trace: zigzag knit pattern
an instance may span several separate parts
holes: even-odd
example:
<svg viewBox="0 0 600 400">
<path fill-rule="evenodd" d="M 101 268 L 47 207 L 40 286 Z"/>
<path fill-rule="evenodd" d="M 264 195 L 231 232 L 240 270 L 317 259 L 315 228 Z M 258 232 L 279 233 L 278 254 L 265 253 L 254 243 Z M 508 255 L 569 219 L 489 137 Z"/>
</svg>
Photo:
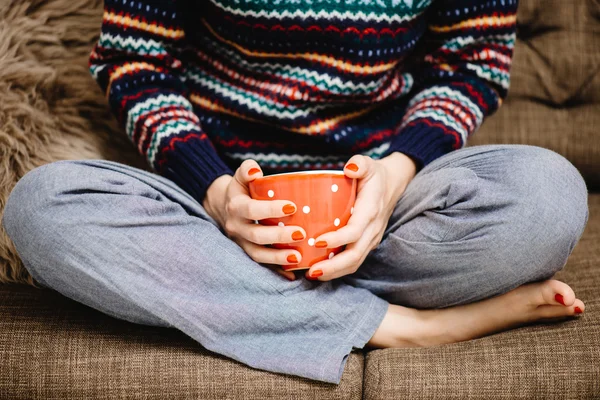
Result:
<svg viewBox="0 0 600 400">
<path fill-rule="evenodd" d="M 90 56 L 90 71 L 105 92 L 112 109 L 129 137 L 157 172 L 169 178 L 201 202 L 209 185 L 219 176 L 231 173 L 246 158 L 256 159 L 266 173 L 285 172 L 303 169 L 340 169 L 354 153 L 380 158 L 397 151 L 407 154 L 421 166 L 464 145 L 483 120 L 499 107 L 509 88 L 509 72 L 515 39 L 517 0 L 119 0 L 105 0 L 102 33 Z"/>
</svg>

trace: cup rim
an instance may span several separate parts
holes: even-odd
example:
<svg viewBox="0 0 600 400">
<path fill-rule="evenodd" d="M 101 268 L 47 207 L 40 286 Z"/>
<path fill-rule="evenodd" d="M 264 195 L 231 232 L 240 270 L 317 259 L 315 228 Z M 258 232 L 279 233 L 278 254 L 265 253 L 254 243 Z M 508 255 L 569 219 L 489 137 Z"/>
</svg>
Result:
<svg viewBox="0 0 600 400">
<path fill-rule="evenodd" d="M 342 170 L 311 170 L 307 171 L 300 171 L 281 173 L 275 174 L 265 175 L 261 178 L 256 178 L 258 179 L 262 179 L 266 178 L 283 176 L 290 175 L 308 175 L 319 174 L 340 175 L 344 175 L 344 171 Z"/>
</svg>

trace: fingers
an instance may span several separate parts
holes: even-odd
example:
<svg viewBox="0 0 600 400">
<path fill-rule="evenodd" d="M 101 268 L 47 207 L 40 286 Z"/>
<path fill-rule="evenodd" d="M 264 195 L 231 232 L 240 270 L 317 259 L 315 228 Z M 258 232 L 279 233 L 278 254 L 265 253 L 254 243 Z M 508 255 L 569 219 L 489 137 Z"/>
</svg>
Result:
<svg viewBox="0 0 600 400">
<path fill-rule="evenodd" d="M 321 281 L 326 281 L 353 273 L 357 270 L 369 253 L 373 239 L 373 229 L 370 227 L 358 241 L 347 246 L 345 250 L 337 254 L 332 258 L 315 264 L 309 268 L 305 275 L 307 279 L 317 279 Z"/>
<path fill-rule="evenodd" d="M 294 265 L 301 261 L 301 256 L 297 251 L 291 250 L 281 250 L 271 249 L 251 243 L 242 239 L 236 241 L 252 259 L 258 263 L 265 264 Z M 296 277 L 293 271 L 285 271 L 280 266 L 274 265 L 272 269 L 290 281 L 296 280 Z M 277 262 L 282 260 L 285 259 L 285 263 Z M 294 258 L 290 257 L 292 254 Z"/>
<path fill-rule="evenodd" d="M 278 267 L 275 267 L 274 270 L 287 279 L 291 281 L 293 281 L 297 278 L 296 277 L 293 271 L 285 271 Z"/>
<path fill-rule="evenodd" d="M 324 247 L 333 248 L 356 242 L 362 237 L 364 232 L 367 227 L 377 216 L 377 212 L 382 208 L 377 205 L 381 200 L 382 188 L 375 184 L 371 184 L 371 188 L 367 191 L 361 191 L 362 186 L 375 171 L 376 167 L 372 158 L 360 155 L 353 155 L 346 164 L 344 170 L 345 175 L 351 178 L 359 179 L 359 192 L 353 208 L 353 213 L 346 225 L 338 230 L 326 233 L 316 238 L 317 247 Z"/>
<path fill-rule="evenodd" d="M 293 215 L 297 210 L 296 205 L 292 202 L 284 200 L 255 200 L 246 195 L 240 195 L 233 197 L 227 205 L 227 211 L 229 215 L 234 215 L 237 217 L 252 220 L 260 220 L 268 218 L 278 218 Z"/>
<path fill-rule="evenodd" d="M 256 243 L 268 244 L 273 243 L 285 243 L 302 240 L 306 237 L 306 233 L 302 228 L 290 226 L 283 229 L 279 227 L 268 227 L 250 223 L 248 220 L 261 220 L 267 218 L 276 218 L 291 215 L 296 212 L 296 207 L 293 203 L 285 201 L 260 201 L 251 199 L 248 195 L 248 183 L 264 175 L 256 160 L 245 160 L 235 172 L 234 179 L 239 185 L 232 188 L 232 198 L 227 204 L 227 213 L 234 217 L 227 220 L 225 229 L 254 261 L 264 264 L 295 265 L 301 261 L 301 255 L 298 251 L 273 249 L 262 246 Z M 290 281 L 295 280 L 295 274 L 291 271 L 284 271 L 279 267 L 275 267 L 275 271 Z"/>
<path fill-rule="evenodd" d="M 335 231 L 328 232 L 315 238 L 315 243 L 324 242 L 327 244 L 323 246 L 317 245 L 319 247 L 336 248 L 348 244 L 357 242 L 363 235 L 368 226 L 372 224 L 378 214 L 379 207 L 376 206 L 380 196 L 377 192 L 373 191 L 370 193 L 360 193 L 354 205 L 354 210 L 347 224 Z"/>
<path fill-rule="evenodd" d="M 252 259 L 258 263 L 274 264 L 281 265 L 296 265 L 301 261 L 302 257 L 298 251 L 291 249 L 275 249 L 262 246 L 242 239 L 236 241 Z"/>
<path fill-rule="evenodd" d="M 297 210 L 296 205 L 292 202 L 284 200 L 254 200 L 248 194 L 248 183 L 264 175 L 256 161 L 248 159 L 244 161 L 236 171 L 234 177 L 235 181 L 240 184 L 232 190 L 233 194 L 227 204 L 227 213 L 238 218 L 243 218 L 251 220 L 260 220 L 268 218 L 278 218 L 288 216 L 294 214 Z"/>
<path fill-rule="evenodd" d="M 361 179 L 367 177 L 371 172 L 373 166 L 374 160 L 368 156 L 358 155 L 353 155 L 348 161 L 345 165 L 344 169 L 344 173 L 347 177 Z"/>
<path fill-rule="evenodd" d="M 240 184 L 247 187 L 248 183 L 255 179 L 263 176 L 263 173 L 260 167 L 256 161 L 251 159 L 244 160 L 236 171 L 234 177 Z"/>
<path fill-rule="evenodd" d="M 307 237 L 304 229 L 298 226 L 267 226 L 256 224 L 240 219 L 231 219 L 226 222 L 225 230 L 233 235 L 244 239 L 256 244 L 291 243 L 303 240 Z"/>
</svg>

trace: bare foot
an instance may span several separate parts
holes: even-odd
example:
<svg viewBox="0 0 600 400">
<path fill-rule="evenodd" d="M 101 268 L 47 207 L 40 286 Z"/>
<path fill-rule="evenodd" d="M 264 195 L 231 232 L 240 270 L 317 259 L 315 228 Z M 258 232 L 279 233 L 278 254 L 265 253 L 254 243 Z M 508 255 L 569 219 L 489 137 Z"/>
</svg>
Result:
<svg viewBox="0 0 600 400">
<path fill-rule="evenodd" d="M 565 283 L 555 280 L 548 280 L 543 282 L 524 285 L 500 296 L 469 304 L 442 309 L 418 310 L 391 304 L 383 321 L 367 345 L 376 348 L 398 347 L 423 347 L 469 340 L 539 320 L 549 320 L 581 314 L 585 309 L 584 303 L 575 297 L 573 290 Z"/>
</svg>

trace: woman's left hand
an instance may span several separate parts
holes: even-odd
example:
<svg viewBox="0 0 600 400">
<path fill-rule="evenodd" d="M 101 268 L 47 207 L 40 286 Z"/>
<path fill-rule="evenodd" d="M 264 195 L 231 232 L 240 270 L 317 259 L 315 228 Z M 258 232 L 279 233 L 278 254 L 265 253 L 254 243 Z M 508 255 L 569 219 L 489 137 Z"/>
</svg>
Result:
<svg viewBox="0 0 600 400">
<path fill-rule="evenodd" d="M 320 247 L 335 248 L 340 246 L 347 245 L 345 250 L 331 258 L 315 264 L 307 271 L 305 276 L 309 279 L 326 281 L 353 273 L 357 270 L 367 256 L 369 252 L 378 246 L 382 238 L 390 217 L 397 203 L 411 179 L 416 175 L 416 165 L 412 159 L 402 153 L 396 152 L 380 160 L 374 160 L 368 156 L 356 155 L 349 160 L 344 169 L 345 176 L 358 179 L 357 194 L 353 213 L 349 220 L 347 225 L 335 231 L 329 232 L 315 238 L 315 246 Z"/>
</svg>

